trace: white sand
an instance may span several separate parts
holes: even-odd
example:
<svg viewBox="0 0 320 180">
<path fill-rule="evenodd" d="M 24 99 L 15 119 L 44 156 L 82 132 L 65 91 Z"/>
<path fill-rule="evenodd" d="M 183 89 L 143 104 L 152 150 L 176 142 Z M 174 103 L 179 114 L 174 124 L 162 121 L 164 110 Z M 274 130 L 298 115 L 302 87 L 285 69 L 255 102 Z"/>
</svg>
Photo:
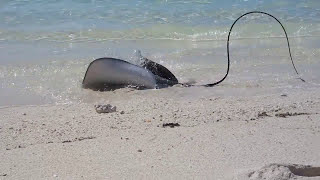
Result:
<svg viewBox="0 0 320 180">
<path fill-rule="evenodd" d="M 106 114 L 98 114 L 94 108 L 95 103 L 89 103 L 66 105 L 27 106 L 15 107 L 1 107 L 0 112 L 0 179 L 155 179 L 308 179 L 320 179 L 320 138 L 320 94 L 318 89 L 313 91 L 290 93 L 285 96 L 278 94 L 242 97 L 201 96 L 201 91 L 206 91 L 205 88 L 196 88 L 189 90 L 175 87 L 161 90 L 133 91 L 124 90 L 104 93 L 104 99 L 99 101 L 105 104 L 109 103 L 117 106 L 117 112 Z M 163 123 L 179 123 L 180 127 L 170 128 L 162 128 Z M 199 96 L 189 97 L 189 91 L 199 91 Z M 278 115 L 290 115 L 285 118 Z M 304 167 L 310 165 L 315 168 Z M 119 113 L 124 110 L 124 114 Z"/>
</svg>

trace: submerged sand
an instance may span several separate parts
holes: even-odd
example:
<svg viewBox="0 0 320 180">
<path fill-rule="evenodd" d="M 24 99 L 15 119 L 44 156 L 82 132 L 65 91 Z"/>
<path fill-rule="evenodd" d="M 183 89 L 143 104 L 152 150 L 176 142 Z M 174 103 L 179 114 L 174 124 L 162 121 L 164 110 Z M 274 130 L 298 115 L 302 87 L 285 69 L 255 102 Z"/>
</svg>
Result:
<svg viewBox="0 0 320 180">
<path fill-rule="evenodd" d="M 113 92 L 105 92 L 104 97 L 99 103 L 117 106 L 117 111 L 112 113 L 97 113 L 94 108 L 97 102 L 92 102 L 63 105 L 24 106 L 14 107 L 1 107 L 0 112 L 0 179 L 258 179 L 320 179 L 320 94 L 318 89 L 288 93 L 272 93 L 265 95 L 260 95 L 243 97 L 237 96 L 202 96 L 200 92 L 206 88 L 193 89 L 189 91 L 198 91 L 200 95 L 190 98 L 184 88 L 174 87 L 169 89 L 138 91 L 124 90 Z"/>
</svg>

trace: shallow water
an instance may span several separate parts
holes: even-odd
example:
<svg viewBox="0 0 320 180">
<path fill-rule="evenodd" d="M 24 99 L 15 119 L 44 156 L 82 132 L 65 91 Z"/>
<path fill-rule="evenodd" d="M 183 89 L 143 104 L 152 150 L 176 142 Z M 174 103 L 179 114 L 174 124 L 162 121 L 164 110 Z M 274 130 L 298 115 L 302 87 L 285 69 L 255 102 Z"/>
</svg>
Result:
<svg viewBox="0 0 320 180">
<path fill-rule="evenodd" d="M 170 88 L 170 91 L 184 93 L 190 96 L 197 96 L 196 90 L 205 96 L 241 95 L 256 95 L 270 93 L 280 93 L 318 88 L 319 84 L 320 67 L 318 58 L 320 54 L 320 2 L 316 0 L 281 0 L 276 1 L 240 0 L 214 1 L 205 0 L 191 1 L 171 1 L 167 0 L 149 1 L 101 1 L 95 0 L 69 1 L 65 0 L 45 1 L 36 1 L 12 0 L 0 2 L 0 106 L 8 105 L 56 103 L 89 102 L 90 98 L 98 100 L 110 94 L 90 91 L 81 89 L 81 83 L 88 64 L 96 58 L 108 56 L 124 59 L 132 62 L 137 58 L 134 54 L 135 50 L 140 49 L 143 55 L 155 61 L 164 65 L 174 73 L 181 82 L 195 81 L 199 85 L 219 80 L 225 74 L 227 61 L 226 46 L 227 34 L 231 25 L 236 18 L 247 11 L 260 10 L 268 12 L 279 18 L 286 28 L 289 36 L 293 55 L 298 70 L 307 83 L 302 83 L 297 79 L 291 64 L 285 39 L 281 27 L 272 19 L 263 15 L 252 15 L 242 19 L 234 28 L 231 38 L 231 73 L 221 86 L 213 88 L 197 88 L 189 90 L 179 87 Z M 113 92 L 126 94 L 127 90 Z M 163 92 L 169 93 L 167 89 L 158 91 Z M 153 89 L 142 93 L 150 93 Z"/>
</svg>

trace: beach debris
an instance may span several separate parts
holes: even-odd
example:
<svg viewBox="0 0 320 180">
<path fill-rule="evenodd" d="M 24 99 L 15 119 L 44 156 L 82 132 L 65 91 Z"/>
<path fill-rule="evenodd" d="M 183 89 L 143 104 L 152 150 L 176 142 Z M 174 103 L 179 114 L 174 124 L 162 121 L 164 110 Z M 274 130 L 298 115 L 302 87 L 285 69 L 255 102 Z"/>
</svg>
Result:
<svg viewBox="0 0 320 180">
<path fill-rule="evenodd" d="M 289 116 L 293 116 L 306 115 L 312 115 L 309 113 L 295 113 L 297 112 L 293 113 L 288 112 L 284 113 L 280 113 L 274 115 L 277 117 L 280 117 L 285 118 Z"/>
<path fill-rule="evenodd" d="M 18 145 L 17 149 L 18 148 L 26 148 L 26 146 L 24 145 Z"/>
<path fill-rule="evenodd" d="M 23 113 L 23 115 L 28 115 L 25 113 Z"/>
<path fill-rule="evenodd" d="M 0 174 L 0 176 L 4 176 L 3 177 L 7 176 L 7 174 Z"/>
<path fill-rule="evenodd" d="M 69 143 L 73 141 L 70 140 L 64 140 L 66 141 L 62 141 L 62 143 Z"/>
<path fill-rule="evenodd" d="M 76 138 L 75 140 L 81 141 L 91 139 L 95 139 L 97 137 L 90 136 L 88 137 L 84 137 Z"/>
<path fill-rule="evenodd" d="M 304 177 L 316 177 L 320 176 L 320 167 L 314 167 L 306 165 L 290 164 L 272 164 L 265 166 L 262 168 L 251 172 L 247 174 L 248 179 L 252 180 L 269 179 L 296 179 L 297 176 Z"/>
<path fill-rule="evenodd" d="M 87 140 L 91 139 L 95 139 L 97 137 L 91 136 L 87 137 L 82 137 L 76 138 L 72 140 L 67 140 L 61 142 L 63 143 L 69 143 L 79 141 Z"/>
<path fill-rule="evenodd" d="M 258 117 L 260 118 L 261 117 L 272 117 L 265 112 L 260 112 L 262 113 L 258 113 Z"/>
<path fill-rule="evenodd" d="M 181 125 L 179 123 L 163 123 L 162 127 L 164 128 L 169 127 L 171 128 L 178 127 Z"/>
<path fill-rule="evenodd" d="M 287 97 L 287 94 L 282 94 L 281 97 Z"/>
<path fill-rule="evenodd" d="M 108 105 L 97 105 L 93 106 L 95 107 L 96 112 L 100 114 L 101 113 L 109 113 L 116 112 L 116 106 L 112 106 L 111 104 L 106 104 Z"/>
<path fill-rule="evenodd" d="M 139 148 L 138 152 L 142 152 L 141 148 L 140 150 Z"/>
<path fill-rule="evenodd" d="M 120 114 L 124 114 L 126 112 L 122 111 L 121 110 Z"/>
<path fill-rule="evenodd" d="M 281 110 L 283 108 L 278 108 L 273 111 L 276 112 L 277 112 Z"/>
</svg>

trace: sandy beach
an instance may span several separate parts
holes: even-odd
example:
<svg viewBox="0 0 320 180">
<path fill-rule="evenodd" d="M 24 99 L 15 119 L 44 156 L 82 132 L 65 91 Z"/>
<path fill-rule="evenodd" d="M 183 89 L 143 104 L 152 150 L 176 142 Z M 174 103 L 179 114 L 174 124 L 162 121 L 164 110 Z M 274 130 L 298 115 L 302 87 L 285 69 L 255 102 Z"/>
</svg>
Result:
<svg viewBox="0 0 320 180">
<path fill-rule="evenodd" d="M 309 179 L 320 179 L 320 95 L 318 89 L 285 94 L 277 93 L 244 97 L 238 96 L 216 96 L 212 93 L 202 97 L 201 93 L 211 88 L 191 88 L 173 87 L 159 90 L 137 90 L 123 89 L 111 92 L 104 92 L 99 104 L 111 104 L 117 107 L 117 111 L 113 113 L 96 113 L 94 106 L 98 103 L 82 103 L 63 105 L 52 105 L 1 107 L 0 112 L 0 179 L 159 179 Z M 192 91 L 197 91 L 199 96 L 187 96 Z"/>
<path fill-rule="evenodd" d="M 2 0 L 0 4 L 0 180 L 77 179 L 198 179 L 233 180 L 320 180 L 320 0 L 282 0 L 273 1 L 234 0 L 221 1 L 209 0 L 159 0 L 155 1 L 145 0 L 84 0 L 78 1 L 56 0 L 52 1 Z M 146 63 L 144 57 L 167 68 L 180 83 L 196 85 L 192 87 L 175 86 L 161 89 L 138 90 L 127 88 L 104 92 L 99 92 L 81 88 L 90 62 L 103 57 L 120 59 L 139 66 Z M 92 82 L 134 85 L 130 81 L 142 81 L 140 72 L 146 72 L 142 68 L 136 73 L 128 73 L 138 68 L 117 68 L 104 64 L 99 71 L 93 70 Z M 159 87 L 153 84 L 157 74 L 153 71 L 149 73 L 152 88 Z M 115 108 L 109 113 L 98 113 L 107 105 Z M 223 83 L 211 88 L 197 85 L 213 84 L 223 79 Z"/>
</svg>

